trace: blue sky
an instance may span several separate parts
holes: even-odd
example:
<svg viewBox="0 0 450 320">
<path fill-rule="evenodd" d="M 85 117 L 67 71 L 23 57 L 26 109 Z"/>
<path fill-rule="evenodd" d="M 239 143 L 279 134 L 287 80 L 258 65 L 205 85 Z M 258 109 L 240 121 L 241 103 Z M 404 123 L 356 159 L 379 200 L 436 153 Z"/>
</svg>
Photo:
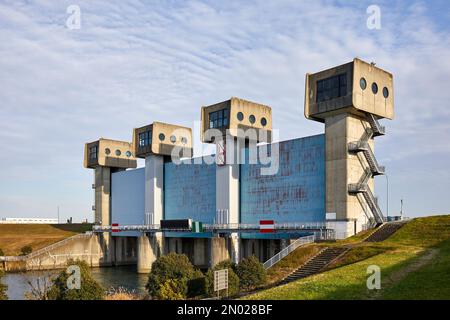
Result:
<svg viewBox="0 0 450 320">
<path fill-rule="evenodd" d="M 0 1 L 0 163 L 0 217 L 55 217 L 57 204 L 61 207 L 61 218 L 92 219 L 92 171 L 82 168 L 83 144 L 101 137 L 131 140 L 131 129 L 158 120 L 193 127 L 200 116 L 200 107 L 236 96 L 270 105 L 273 109 L 273 126 L 280 129 L 280 138 L 284 140 L 323 132 L 323 125 L 305 119 L 303 115 L 304 74 L 347 62 L 356 57 L 376 63 L 394 74 L 396 119 L 384 122 L 389 134 L 377 139 L 376 152 L 379 162 L 387 166 L 390 184 L 390 214 L 398 213 L 402 197 L 406 215 L 415 216 L 450 212 L 450 172 L 448 168 L 450 157 L 450 60 L 449 1 L 262 1 L 81 1 L 66 1 Z M 373 3 L 381 8 L 381 30 L 368 30 L 366 8 Z M 67 7 L 74 4 L 81 8 L 81 29 L 71 30 L 66 27 Z M 385 210 L 385 177 L 379 177 L 375 189 Z"/>
</svg>

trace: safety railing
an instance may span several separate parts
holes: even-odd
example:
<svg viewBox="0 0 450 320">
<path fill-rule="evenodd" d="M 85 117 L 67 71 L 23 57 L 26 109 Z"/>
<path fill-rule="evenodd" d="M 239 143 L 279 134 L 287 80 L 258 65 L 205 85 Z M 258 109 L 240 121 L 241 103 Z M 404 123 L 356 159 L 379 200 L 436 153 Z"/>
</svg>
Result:
<svg viewBox="0 0 450 320">
<path fill-rule="evenodd" d="M 86 234 L 78 234 L 62 240 L 53 244 L 33 252 L 25 256 L 24 255 L 24 259 L 28 259 L 36 257 L 61 246 L 76 239 L 83 238 L 87 238 L 91 236 L 92 235 Z"/>
<path fill-rule="evenodd" d="M 299 247 L 306 244 L 313 243 L 315 239 L 315 235 L 312 235 L 308 236 L 302 237 L 296 240 L 288 246 L 275 255 L 265 262 L 264 263 L 263 265 L 266 270 L 270 268 Z"/>
<path fill-rule="evenodd" d="M 50 245 L 35 251 L 27 255 L 19 256 L 8 256 L 0 257 L 0 261 L 12 262 L 15 261 L 25 261 L 41 255 L 46 253 L 50 251 L 76 239 L 82 238 L 86 238 L 91 236 L 91 234 L 87 233 L 85 234 L 78 234 L 62 240 Z"/>
</svg>

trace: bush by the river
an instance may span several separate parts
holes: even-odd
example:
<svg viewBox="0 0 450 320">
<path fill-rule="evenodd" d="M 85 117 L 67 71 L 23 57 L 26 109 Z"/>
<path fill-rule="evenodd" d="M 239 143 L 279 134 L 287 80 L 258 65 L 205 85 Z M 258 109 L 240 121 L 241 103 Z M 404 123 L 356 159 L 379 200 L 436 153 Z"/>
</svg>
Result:
<svg viewBox="0 0 450 320">
<path fill-rule="evenodd" d="M 173 300 L 178 299 L 185 299 L 189 297 L 193 297 L 204 294 L 203 274 L 198 270 L 196 270 L 185 254 L 168 253 L 170 254 L 162 256 L 152 263 L 152 267 L 146 287 L 150 296 L 156 299 L 169 299 Z"/>
<path fill-rule="evenodd" d="M 1 283 L 1 279 L 3 275 L 3 271 L 1 269 L 0 272 L 0 300 L 7 300 L 8 298 L 6 294 L 7 286 Z"/>
<path fill-rule="evenodd" d="M 74 273 L 70 274 L 65 270 L 61 271 L 54 280 L 53 283 L 48 292 L 48 299 L 53 300 L 100 300 L 104 298 L 105 294 L 105 290 L 97 281 L 93 279 L 89 266 L 85 261 L 75 261 L 71 260 L 66 264 L 69 266 L 75 266 L 79 267 L 80 273 L 80 289 L 72 288 L 68 288 L 67 282 L 75 284 L 77 282 L 71 282 L 68 278 L 73 279 Z"/>
</svg>

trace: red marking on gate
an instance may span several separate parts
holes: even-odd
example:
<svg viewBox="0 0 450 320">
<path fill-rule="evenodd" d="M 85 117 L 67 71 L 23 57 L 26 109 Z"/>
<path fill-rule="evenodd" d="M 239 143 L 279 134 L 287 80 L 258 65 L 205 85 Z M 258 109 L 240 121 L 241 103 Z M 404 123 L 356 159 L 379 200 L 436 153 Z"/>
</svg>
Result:
<svg viewBox="0 0 450 320">
<path fill-rule="evenodd" d="M 119 232 L 119 224 L 117 223 L 113 223 L 112 226 L 112 232 Z"/>
<path fill-rule="evenodd" d="M 274 221 L 275 220 L 260 220 L 259 225 L 260 223 L 260 233 L 271 233 L 275 232 Z"/>
</svg>

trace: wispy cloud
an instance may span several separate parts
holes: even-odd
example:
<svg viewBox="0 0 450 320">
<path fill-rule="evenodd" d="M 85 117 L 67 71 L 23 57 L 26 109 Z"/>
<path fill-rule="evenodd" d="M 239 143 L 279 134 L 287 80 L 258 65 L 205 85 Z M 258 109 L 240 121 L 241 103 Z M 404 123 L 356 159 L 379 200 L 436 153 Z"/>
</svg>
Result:
<svg viewBox="0 0 450 320">
<path fill-rule="evenodd" d="M 0 5 L 0 149 L 4 153 L 0 160 L 0 215 L 51 215 L 59 203 L 64 214 L 79 218 L 90 217 L 92 173 L 82 168 L 83 143 L 102 136 L 130 140 L 132 128 L 157 120 L 191 126 L 199 117 L 199 106 L 238 96 L 273 106 L 274 127 L 280 128 L 280 138 L 285 139 L 323 132 L 322 125 L 303 118 L 304 74 L 349 61 L 355 56 L 372 61 L 392 72 L 395 78 L 396 120 L 386 124 L 389 134 L 377 143 L 377 153 L 390 169 L 392 199 L 404 197 L 412 215 L 423 214 L 426 206 L 435 211 L 448 211 L 450 205 L 445 188 L 406 190 L 402 186 L 411 176 L 427 185 L 443 184 L 440 177 L 429 172 L 446 172 L 446 162 L 435 159 L 449 159 L 450 92 L 448 88 L 450 69 L 450 36 L 448 26 L 448 4 L 437 0 L 432 6 L 427 2 L 402 2 L 378 1 L 382 16 L 382 30 L 366 29 L 366 9 L 370 2 L 359 1 L 352 5 L 339 1 L 229 1 L 225 2 L 173 1 L 146 2 L 142 1 L 42 1 L 5 2 Z M 66 7 L 73 3 L 81 8 L 81 30 L 66 29 Z"/>
</svg>

